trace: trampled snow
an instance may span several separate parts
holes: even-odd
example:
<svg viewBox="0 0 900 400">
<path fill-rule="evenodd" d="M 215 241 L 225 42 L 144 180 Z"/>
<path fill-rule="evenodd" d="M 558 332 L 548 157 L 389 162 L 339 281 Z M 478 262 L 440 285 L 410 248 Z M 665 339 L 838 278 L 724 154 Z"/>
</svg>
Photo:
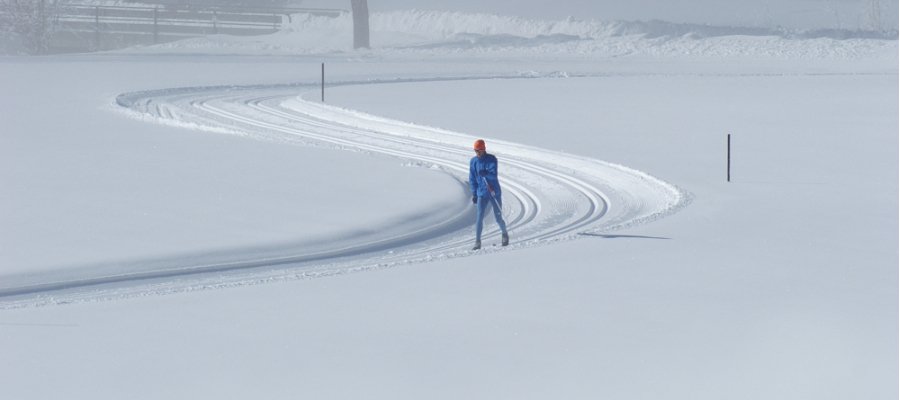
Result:
<svg viewBox="0 0 900 400">
<path fill-rule="evenodd" d="M 210 37 L 104 54 L 0 58 L 2 126 L 0 137 L 0 289 L 32 288 L 0 299 L 1 388 L 9 398 L 362 398 L 897 398 L 898 87 L 896 38 L 765 32 L 652 22 L 541 21 L 501 16 L 409 11 L 373 15 L 373 50 L 351 51 L 349 20 L 297 19 L 291 29 L 265 37 Z M 485 251 L 468 252 L 473 214 L 465 184 L 465 164 L 472 138 L 483 137 L 500 160 L 513 244 L 502 250 L 491 222 Z M 725 134 L 733 138 L 732 179 L 725 183 Z M 327 66 L 326 104 L 319 103 L 318 73 L 322 60 Z"/>
</svg>

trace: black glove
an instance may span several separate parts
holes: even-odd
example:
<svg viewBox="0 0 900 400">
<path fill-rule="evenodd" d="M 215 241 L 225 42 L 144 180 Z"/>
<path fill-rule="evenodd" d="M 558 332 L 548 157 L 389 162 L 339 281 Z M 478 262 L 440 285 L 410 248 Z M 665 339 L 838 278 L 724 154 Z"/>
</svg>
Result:
<svg viewBox="0 0 900 400">
<path fill-rule="evenodd" d="M 479 170 L 479 175 L 482 176 L 487 176 L 488 174 L 489 173 L 485 170 L 481 170 L 480 172 Z"/>
<path fill-rule="evenodd" d="M 473 196 L 472 199 L 473 204 L 477 204 L 477 196 Z"/>
</svg>

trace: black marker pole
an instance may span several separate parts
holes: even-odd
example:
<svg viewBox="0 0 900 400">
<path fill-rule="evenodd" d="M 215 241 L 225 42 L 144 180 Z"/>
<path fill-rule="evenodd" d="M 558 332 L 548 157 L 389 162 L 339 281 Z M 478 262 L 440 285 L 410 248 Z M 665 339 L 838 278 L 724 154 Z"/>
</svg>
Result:
<svg viewBox="0 0 900 400">
<path fill-rule="evenodd" d="M 731 172 L 731 134 L 728 134 L 727 137 L 727 181 L 730 182 Z"/>
</svg>

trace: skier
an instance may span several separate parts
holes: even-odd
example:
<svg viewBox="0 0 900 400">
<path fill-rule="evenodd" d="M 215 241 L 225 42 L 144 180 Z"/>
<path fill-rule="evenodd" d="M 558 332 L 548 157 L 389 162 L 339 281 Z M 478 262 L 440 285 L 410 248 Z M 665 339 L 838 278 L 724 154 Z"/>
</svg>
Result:
<svg viewBox="0 0 900 400">
<path fill-rule="evenodd" d="M 484 140 L 480 139 L 474 143 L 474 150 L 477 155 L 470 160 L 470 173 L 469 182 L 472 193 L 472 201 L 477 206 L 476 219 L 476 238 L 473 250 L 481 249 L 481 238 L 483 227 L 484 215 L 488 207 L 492 207 L 495 219 L 500 228 L 502 235 L 502 246 L 507 246 L 509 241 L 506 225 L 501 212 L 502 203 L 500 186 L 498 178 L 498 161 L 494 155 L 486 153 L 486 146 Z"/>
</svg>

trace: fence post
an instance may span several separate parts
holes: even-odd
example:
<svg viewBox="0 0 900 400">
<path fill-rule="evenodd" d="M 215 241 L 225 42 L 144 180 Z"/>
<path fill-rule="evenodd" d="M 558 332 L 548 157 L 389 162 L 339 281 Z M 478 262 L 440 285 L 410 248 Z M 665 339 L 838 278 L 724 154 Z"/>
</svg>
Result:
<svg viewBox="0 0 900 400">
<path fill-rule="evenodd" d="M 95 9 L 95 49 L 100 50 L 101 41 L 100 26 L 100 8 L 98 5 Z"/>
<path fill-rule="evenodd" d="M 213 24 L 213 28 L 214 34 L 218 34 L 217 23 L 217 11 L 214 10 L 213 12 L 213 16 L 212 20 Z"/>
<path fill-rule="evenodd" d="M 45 21 L 45 0 L 41 0 L 38 6 L 39 29 L 38 34 L 38 45 L 37 43 L 39 53 L 44 53 L 48 47 L 47 42 L 48 42 L 47 37 Z"/>
<path fill-rule="evenodd" d="M 154 44 L 158 44 L 158 30 L 159 32 L 158 25 L 158 6 L 155 6 L 153 12 L 153 42 Z"/>
<path fill-rule="evenodd" d="M 325 103 L 325 64 L 324 61 L 321 65 L 321 102 Z"/>
</svg>

